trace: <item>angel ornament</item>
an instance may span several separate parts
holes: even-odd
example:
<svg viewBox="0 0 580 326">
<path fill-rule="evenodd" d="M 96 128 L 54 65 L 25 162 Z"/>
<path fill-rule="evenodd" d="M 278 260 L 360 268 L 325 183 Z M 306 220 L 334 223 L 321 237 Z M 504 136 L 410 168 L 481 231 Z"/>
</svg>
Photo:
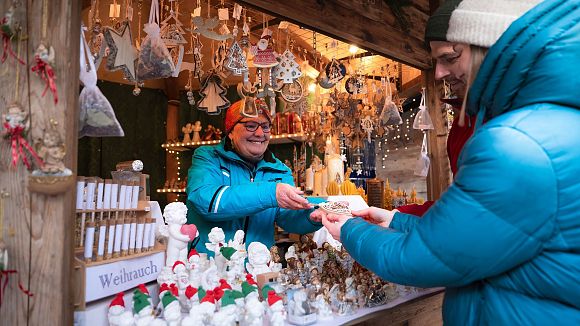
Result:
<svg viewBox="0 0 580 326">
<path fill-rule="evenodd" d="M 38 166 L 42 166 L 43 164 L 42 160 L 26 140 L 26 135 L 29 125 L 28 117 L 19 104 L 13 103 L 8 108 L 8 113 L 2 115 L 3 125 L 4 130 L 3 137 L 9 141 L 12 149 L 11 154 L 12 164 L 15 168 L 21 157 L 21 159 L 28 169 L 32 168 L 29 158 L 30 155 L 35 159 Z"/>
<path fill-rule="evenodd" d="M 53 95 L 55 106 L 58 102 L 58 95 L 55 80 L 56 78 L 55 73 L 53 68 L 55 56 L 55 52 L 53 46 L 47 48 L 42 42 L 38 47 L 35 53 L 34 59 L 35 65 L 31 69 L 31 71 L 37 73 L 38 76 L 45 81 L 46 85 L 42 95 L 43 97 L 49 89 Z"/>
<path fill-rule="evenodd" d="M 374 129 L 374 123 L 370 115 L 366 115 L 361 121 L 361 126 L 364 131 L 367 135 L 367 140 L 370 144 L 371 140 L 371 135 Z"/>
<path fill-rule="evenodd" d="M 72 171 L 65 167 L 63 160 L 66 154 L 66 148 L 57 129 L 58 122 L 51 119 L 52 127 L 45 131 L 43 139 L 39 143 L 38 154 L 44 162 L 40 169 L 33 172 L 33 175 L 40 174 L 72 175 Z"/>
</svg>

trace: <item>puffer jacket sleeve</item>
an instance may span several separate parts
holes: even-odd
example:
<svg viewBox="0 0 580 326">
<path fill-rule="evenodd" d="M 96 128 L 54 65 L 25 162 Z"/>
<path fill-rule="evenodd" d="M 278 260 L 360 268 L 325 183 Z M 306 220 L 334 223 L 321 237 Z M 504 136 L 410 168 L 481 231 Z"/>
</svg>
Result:
<svg viewBox="0 0 580 326">
<path fill-rule="evenodd" d="M 403 213 L 401 212 L 394 213 L 394 217 L 388 227 L 394 230 L 407 233 L 411 231 L 417 224 L 420 220 L 420 218 L 412 214 Z"/>
<path fill-rule="evenodd" d="M 304 234 L 317 231 L 323 225 L 320 223 L 312 221 L 309 216 L 313 211 L 313 209 L 305 210 L 293 210 L 280 208 L 277 213 L 276 220 L 277 225 L 286 231 L 291 233 Z M 294 186 L 293 176 L 289 173 L 284 175 L 282 178 L 282 182 L 289 184 Z"/>
<path fill-rule="evenodd" d="M 188 173 L 187 200 L 200 216 L 208 221 L 215 222 L 237 219 L 243 216 L 252 215 L 265 209 L 277 207 L 275 192 L 276 184 L 271 182 L 259 182 L 237 185 L 227 185 L 222 182 L 222 172 L 216 155 L 210 147 L 200 147 L 194 153 L 191 166 Z"/>
<path fill-rule="evenodd" d="M 385 279 L 393 282 L 423 287 L 442 286 L 460 286 L 502 273 L 537 256 L 545 243 L 556 231 L 555 218 L 557 203 L 557 182 L 549 156 L 532 138 L 514 128 L 498 127 L 483 128 L 468 142 L 460 160 L 460 168 L 453 184 L 415 226 L 407 233 L 386 229 L 367 223 L 361 219 L 351 219 L 344 224 L 341 230 L 341 240 L 348 251 L 359 262 Z"/>
</svg>

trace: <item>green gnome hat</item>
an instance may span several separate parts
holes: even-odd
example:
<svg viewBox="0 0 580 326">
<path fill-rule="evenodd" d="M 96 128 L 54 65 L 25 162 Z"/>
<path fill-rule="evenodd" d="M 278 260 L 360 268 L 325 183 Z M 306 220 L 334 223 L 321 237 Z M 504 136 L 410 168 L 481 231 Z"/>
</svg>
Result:
<svg viewBox="0 0 580 326">
<path fill-rule="evenodd" d="M 177 300 L 173 294 L 169 291 L 165 292 L 161 300 L 164 308 L 165 308 L 172 302 L 177 301 Z"/>
<path fill-rule="evenodd" d="M 241 291 L 233 290 L 228 290 L 230 291 L 233 298 L 235 300 L 242 298 L 244 298 L 244 296 L 242 292 Z"/>
<path fill-rule="evenodd" d="M 236 252 L 236 249 L 232 247 L 221 247 L 220 249 L 220 253 L 228 260 L 230 260 L 232 255 Z"/>
<path fill-rule="evenodd" d="M 206 292 L 201 285 L 198 289 L 198 293 L 197 291 L 199 301 L 201 302 L 202 299 L 206 296 Z"/>
<path fill-rule="evenodd" d="M 246 296 L 252 292 L 257 291 L 257 287 L 254 286 L 249 284 L 248 282 L 244 281 L 242 284 L 242 292 L 245 298 Z"/>
<path fill-rule="evenodd" d="M 235 304 L 235 298 L 232 290 L 226 290 L 223 295 L 221 299 L 221 307 L 224 307 L 230 305 Z"/>
<path fill-rule="evenodd" d="M 264 285 L 261 291 L 262 297 L 262 298 L 266 299 L 268 296 L 268 292 L 271 291 L 275 291 L 272 287 L 268 285 Z"/>
<path fill-rule="evenodd" d="M 150 304 L 148 298 L 145 294 L 140 291 L 135 291 L 133 297 L 133 308 L 134 312 L 138 314 L 138 313 L 146 307 L 151 305 Z"/>
</svg>

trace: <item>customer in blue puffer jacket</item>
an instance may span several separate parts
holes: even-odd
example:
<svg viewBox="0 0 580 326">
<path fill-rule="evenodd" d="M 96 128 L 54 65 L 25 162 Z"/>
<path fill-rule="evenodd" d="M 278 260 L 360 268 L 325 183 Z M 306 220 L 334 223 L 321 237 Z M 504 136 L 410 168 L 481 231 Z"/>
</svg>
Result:
<svg viewBox="0 0 580 326">
<path fill-rule="evenodd" d="M 309 215 L 313 211 L 312 207 L 293 184 L 293 177 L 290 169 L 276 158 L 267 148 L 270 138 L 271 118 L 267 109 L 260 109 L 256 117 L 247 116 L 242 113 L 242 101 L 237 101 L 227 110 L 225 121 L 225 137 L 219 145 L 199 147 L 194 153 L 188 175 L 187 195 L 188 223 L 196 224 L 200 235 L 200 245 L 195 248 L 200 252 L 208 252 L 204 244 L 208 242 L 208 234 L 213 227 L 219 227 L 224 231 L 226 240 L 233 239 L 236 230 L 245 230 L 245 244 L 258 241 L 270 248 L 274 243 L 274 223 L 290 233 L 306 234 L 318 230 L 322 225 L 319 218 L 310 219 Z"/>
<path fill-rule="evenodd" d="M 445 39 L 452 43 L 447 56 L 436 55 L 438 69 L 442 60 L 451 63 L 470 53 L 472 57 L 464 78 L 468 85 L 467 113 L 478 118 L 474 135 L 466 144 L 459 158 L 457 174 L 452 185 L 421 219 L 401 213 L 394 214 L 375 208 L 356 214 L 380 226 L 356 217 L 323 216 L 323 223 L 356 260 L 389 281 L 422 287 L 446 286 L 443 315 L 446 325 L 580 325 L 580 0 L 549 0 L 539 4 L 512 23 L 509 18 L 533 7 L 533 1 L 481 0 L 446 1 L 434 16 L 439 23 L 429 22 L 426 35 L 433 37 L 428 28 L 443 27 Z M 478 51 L 475 46 L 490 47 L 478 71 Z M 443 45 L 431 42 L 432 54 Z"/>
</svg>

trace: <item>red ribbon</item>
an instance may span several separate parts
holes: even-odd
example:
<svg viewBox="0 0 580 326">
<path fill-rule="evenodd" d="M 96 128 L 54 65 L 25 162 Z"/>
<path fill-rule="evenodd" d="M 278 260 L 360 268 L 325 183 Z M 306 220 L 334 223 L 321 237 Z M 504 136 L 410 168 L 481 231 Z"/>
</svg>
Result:
<svg viewBox="0 0 580 326">
<path fill-rule="evenodd" d="M 25 65 L 25 62 L 16 55 L 12 49 L 12 47 L 11 36 L 6 33 L 0 29 L 0 34 L 2 37 L 3 49 L 3 53 L 1 58 L 1 62 L 4 63 L 8 57 L 8 53 L 9 54 L 17 60 L 20 64 Z M 0 22 L 1 25 L 6 25 L 7 19 L 3 18 Z"/>
<path fill-rule="evenodd" d="M 7 131 L 8 136 L 10 137 L 12 157 L 12 163 L 15 168 L 21 156 L 23 161 L 23 163 L 28 167 L 26 168 L 31 169 L 31 165 L 24 150 L 26 149 L 32 156 L 36 161 L 39 166 L 43 166 L 45 164 L 23 136 L 24 128 L 25 127 L 21 126 L 11 127 L 9 123 L 5 121 L 4 127 Z"/>
<path fill-rule="evenodd" d="M 0 307 L 2 304 L 3 298 L 3 294 L 2 294 L 7 286 L 9 279 L 9 275 L 11 274 L 15 274 L 19 273 L 15 270 L 4 270 L 0 271 Z M 30 291 L 25 289 L 20 280 L 18 282 L 18 286 L 21 291 L 29 297 L 31 297 L 35 295 Z M 2 282 L 2 278 L 4 278 L 5 277 L 3 284 Z"/>
<path fill-rule="evenodd" d="M 35 59 L 36 65 L 31 68 L 32 72 L 36 72 L 38 76 L 39 76 L 46 82 L 46 86 L 42 94 L 43 98 L 49 88 L 53 94 L 55 106 L 58 101 L 58 97 L 56 85 L 54 80 L 55 76 L 53 68 L 49 64 L 44 61 L 37 55 L 35 55 Z"/>
</svg>

